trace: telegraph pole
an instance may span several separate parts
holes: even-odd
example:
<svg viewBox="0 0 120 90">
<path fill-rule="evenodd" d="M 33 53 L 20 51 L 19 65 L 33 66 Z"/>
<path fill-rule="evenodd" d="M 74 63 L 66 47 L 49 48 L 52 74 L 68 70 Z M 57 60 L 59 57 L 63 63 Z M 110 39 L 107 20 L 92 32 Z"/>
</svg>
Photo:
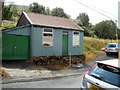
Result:
<svg viewBox="0 0 120 90">
<path fill-rule="evenodd" d="M 116 23 L 116 42 L 119 43 L 119 38 L 118 39 L 117 20 L 115 20 L 115 23 Z M 118 59 L 120 59 L 120 47 L 118 46 Z M 119 44 L 118 44 L 119 45 Z"/>
<path fill-rule="evenodd" d="M 120 30 L 120 0 L 118 3 L 118 27 Z M 118 49 L 118 59 L 120 59 L 120 46 Z M 117 36 L 118 40 L 118 44 L 119 42 L 119 38 Z"/>
<path fill-rule="evenodd" d="M 4 4 L 4 0 L 0 0 L 0 28 L 2 25 L 2 9 Z"/>
</svg>

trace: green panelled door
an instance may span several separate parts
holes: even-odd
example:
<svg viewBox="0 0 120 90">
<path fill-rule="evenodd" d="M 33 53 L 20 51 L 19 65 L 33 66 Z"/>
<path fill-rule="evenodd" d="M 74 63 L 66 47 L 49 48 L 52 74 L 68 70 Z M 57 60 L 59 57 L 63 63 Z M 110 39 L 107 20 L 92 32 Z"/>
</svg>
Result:
<svg viewBox="0 0 120 90">
<path fill-rule="evenodd" d="M 68 55 L 68 35 L 67 34 L 63 34 L 62 41 L 62 55 Z"/>
<path fill-rule="evenodd" d="M 14 59 L 29 59 L 29 37 L 27 36 L 14 36 L 16 37 L 15 40 L 14 53 Z"/>
<path fill-rule="evenodd" d="M 11 59 L 10 60 L 12 59 L 12 56 L 14 56 L 13 47 L 14 49 L 14 41 L 15 37 L 14 39 L 15 36 L 13 35 L 7 35 L 3 34 L 2 37 L 2 59 L 7 60 Z"/>
<path fill-rule="evenodd" d="M 2 60 L 28 60 L 29 58 L 29 37 L 28 36 L 24 36 L 12 35 L 4 35 L 3 33 L 2 44 L 2 48 L 3 46 L 2 51 Z"/>
</svg>

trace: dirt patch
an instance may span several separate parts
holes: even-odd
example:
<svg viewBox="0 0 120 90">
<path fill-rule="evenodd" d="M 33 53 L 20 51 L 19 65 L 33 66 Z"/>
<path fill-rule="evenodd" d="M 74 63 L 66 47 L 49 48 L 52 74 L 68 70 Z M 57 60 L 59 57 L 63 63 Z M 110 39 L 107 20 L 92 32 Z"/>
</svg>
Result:
<svg viewBox="0 0 120 90">
<path fill-rule="evenodd" d="M 36 71 L 36 67 L 34 63 L 30 61 L 16 60 L 3 60 L 2 63 L 1 69 L 2 68 L 1 70 L 0 68 L 1 72 L 0 70 L 1 77 L 2 79 L 6 79 L 10 77 L 22 77 L 33 76 L 37 74 L 38 74 L 40 73 Z"/>
<path fill-rule="evenodd" d="M 5 70 L 1 69 L 0 70 L 0 78 L 9 78 L 10 76 Z"/>
<path fill-rule="evenodd" d="M 16 60 L 3 60 L 2 63 L 2 67 L 6 68 L 15 69 L 20 69 L 31 70 L 35 70 L 36 68 L 32 62 L 30 61 Z"/>
</svg>

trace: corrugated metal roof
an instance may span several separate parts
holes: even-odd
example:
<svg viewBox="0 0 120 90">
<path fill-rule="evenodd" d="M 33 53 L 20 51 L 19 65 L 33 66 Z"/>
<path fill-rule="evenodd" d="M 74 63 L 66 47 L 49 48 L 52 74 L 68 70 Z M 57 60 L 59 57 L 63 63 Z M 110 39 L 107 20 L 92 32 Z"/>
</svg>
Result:
<svg viewBox="0 0 120 90">
<path fill-rule="evenodd" d="M 23 12 L 23 15 L 24 13 L 30 23 L 33 25 L 47 26 L 50 27 L 62 28 L 69 29 L 81 30 L 84 31 L 81 27 L 71 20 L 69 19 L 60 17 L 54 16 L 45 15 L 36 13 L 27 12 Z"/>
</svg>

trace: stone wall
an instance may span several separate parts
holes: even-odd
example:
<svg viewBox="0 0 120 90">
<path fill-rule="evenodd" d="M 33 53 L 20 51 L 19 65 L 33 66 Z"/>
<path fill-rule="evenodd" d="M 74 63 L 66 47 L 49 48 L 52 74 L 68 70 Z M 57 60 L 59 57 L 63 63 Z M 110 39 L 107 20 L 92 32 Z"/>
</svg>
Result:
<svg viewBox="0 0 120 90">
<path fill-rule="evenodd" d="M 41 65 L 54 64 L 52 65 L 60 64 L 69 65 L 70 63 L 73 64 L 81 64 L 79 63 L 84 64 L 85 64 L 85 56 L 83 55 L 71 55 L 73 56 L 68 55 L 66 56 L 37 56 L 31 57 L 31 60 L 36 63 L 39 63 Z"/>
</svg>

